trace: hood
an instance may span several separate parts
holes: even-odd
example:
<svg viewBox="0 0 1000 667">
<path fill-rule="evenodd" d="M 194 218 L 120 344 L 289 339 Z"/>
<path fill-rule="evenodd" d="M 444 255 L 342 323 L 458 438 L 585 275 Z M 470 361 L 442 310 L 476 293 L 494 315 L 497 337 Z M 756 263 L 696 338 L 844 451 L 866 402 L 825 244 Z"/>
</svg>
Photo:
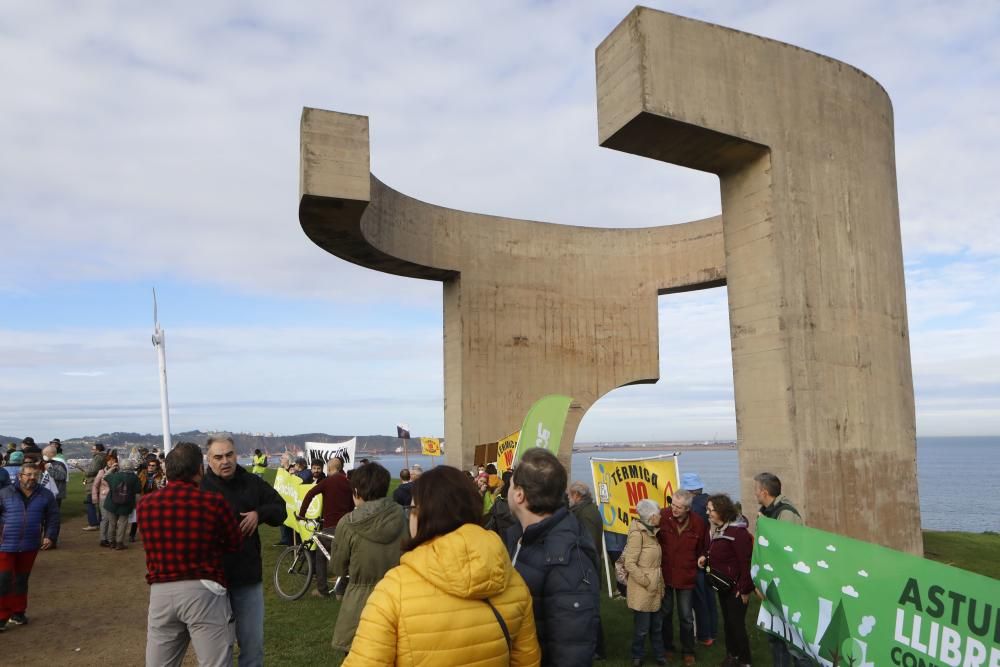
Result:
<svg viewBox="0 0 1000 667">
<path fill-rule="evenodd" d="M 497 595 L 506 589 L 514 571 L 504 545 L 495 533 L 473 524 L 465 524 L 452 532 L 434 539 L 403 555 L 400 564 L 410 567 L 437 588 L 451 595 L 465 599 L 484 599 Z"/>
<path fill-rule="evenodd" d="M 390 498 L 382 498 L 368 501 L 344 517 L 341 521 L 348 521 L 357 533 L 370 541 L 381 544 L 387 544 L 400 541 L 402 538 L 405 521 L 402 507 Z"/>
</svg>

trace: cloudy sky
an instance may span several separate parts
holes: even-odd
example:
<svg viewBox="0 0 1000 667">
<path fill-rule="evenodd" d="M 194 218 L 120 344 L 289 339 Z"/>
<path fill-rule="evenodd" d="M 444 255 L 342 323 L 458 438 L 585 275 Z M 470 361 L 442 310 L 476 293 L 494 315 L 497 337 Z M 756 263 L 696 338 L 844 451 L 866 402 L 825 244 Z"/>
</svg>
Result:
<svg viewBox="0 0 1000 667">
<path fill-rule="evenodd" d="M 286 433 L 390 434 L 404 420 L 415 434 L 441 434 L 443 427 L 441 284 L 382 275 L 338 260 L 310 243 L 297 223 L 298 125 L 303 105 L 370 116 L 373 172 L 394 188 L 426 201 L 477 212 L 581 225 L 635 227 L 686 221 L 720 212 L 718 181 L 712 176 L 602 149 L 596 139 L 594 48 L 632 8 L 627 2 L 204 2 L 198 3 L 54 2 L 3 3 L 0 28 L 0 434 L 49 438 L 122 431 L 160 432 L 157 368 L 151 343 L 151 288 L 156 287 L 167 337 L 173 431 L 195 428 Z M 770 2 L 651 2 L 651 6 L 802 46 L 860 67 L 884 85 L 894 102 L 899 186 L 919 435 L 1000 434 L 1000 70 L 1000 4 L 993 2 L 847 2 L 834 3 Z M 578 440 L 732 438 L 735 428 L 725 288 L 661 299 L 661 380 L 657 385 L 619 389 L 601 400 L 584 419 Z"/>
</svg>

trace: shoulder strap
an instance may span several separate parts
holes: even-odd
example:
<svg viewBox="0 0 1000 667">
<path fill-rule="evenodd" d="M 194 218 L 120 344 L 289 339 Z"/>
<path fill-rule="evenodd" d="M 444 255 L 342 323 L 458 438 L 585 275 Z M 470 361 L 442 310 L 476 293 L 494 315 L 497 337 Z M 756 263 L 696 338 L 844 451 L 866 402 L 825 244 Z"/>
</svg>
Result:
<svg viewBox="0 0 1000 667">
<path fill-rule="evenodd" d="M 484 599 L 484 602 L 490 607 L 500 626 L 504 635 L 508 650 L 510 653 L 512 649 L 512 642 L 508 628 L 504 620 L 501 615 L 489 599 Z"/>
</svg>

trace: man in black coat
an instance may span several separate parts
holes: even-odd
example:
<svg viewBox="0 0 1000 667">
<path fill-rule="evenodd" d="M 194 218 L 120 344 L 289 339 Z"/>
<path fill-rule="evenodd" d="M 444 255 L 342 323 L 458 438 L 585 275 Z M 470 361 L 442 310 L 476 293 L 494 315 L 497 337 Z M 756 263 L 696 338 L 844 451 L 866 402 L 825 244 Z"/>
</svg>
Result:
<svg viewBox="0 0 1000 667">
<path fill-rule="evenodd" d="M 526 451 L 514 471 L 508 495 L 509 508 L 519 523 L 509 529 L 506 536 L 507 546 L 515 568 L 521 575 L 532 593 L 535 623 L 544 666 L 571 667 L 591 664 L 594 658 L 600 618 L 598 560 L 591 536 L 564 505 L 568 474 L 555 456 L 545 449 L 536 448 Z"/>
<path fill-rule="evenodd" d="M 240 551 L 224 555 L 223 563 L 240 651 L 239 667 L 257 667 L 263 664 L 263 635 L 264 605 L 262 577 L 261 544 L 257 528 L 260 523 L 277 526 L 283 523 L 286 517 L 285 502 L 273 487 L 237 464 L 237 457 L 233 440 L 227 436 L 212 436 L 206 446 L 209 466 L 200 488 L 221 493 L 233 510 L 244 537 Z"/>
</svg>

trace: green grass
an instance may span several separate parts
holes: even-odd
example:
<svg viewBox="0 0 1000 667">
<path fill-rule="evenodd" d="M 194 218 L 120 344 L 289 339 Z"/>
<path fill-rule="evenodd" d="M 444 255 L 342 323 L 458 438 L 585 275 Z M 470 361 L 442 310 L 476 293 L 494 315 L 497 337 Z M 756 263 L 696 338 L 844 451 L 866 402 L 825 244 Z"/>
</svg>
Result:
<svg viewBox="0 0 1000 667">
<path fill-rule="evenodd" d="M 300 600 L 289 602 L 278 597 L 273 590 L 274 563 L 282 548 L 270 546 L 279 540 L 279 529 L 263 525 L 260 530 L 263 547 L 263 567 L 265 598 L 265 647 L 268 665 L 341 664 L 343 658 L 329 646 L 340 603 L 333 598 L 314 598 L 308 593 Z M 994 554 L 1000 553 L 1000 534 L 992 533 L 974 534 L 968 533 L 924 531 L 925 554 L 927 558 L 995 578 L 1000 578 L 1000 562 Z M 611 666 L 628 665 L 632 631 L 632 613 L 626 607 L 623 599 L 608 599 L 604 583 L 602 589 L 602 617 L 609 660 L 599 664 Z M 754 599 L 746 617 L 755 663 L 767 665 L 770 661 L 770 652 L 765 636 L 753 627 L 760 604 Z M 63 502 L 63 513 L 67 518 L 84 515 L 82 476 L 78 473 L 71 476 L 68 499 Z M 724 644 L 718 643 L 711 647 L 697 647 L 697 660 L 701 665 L 719 665 L 725 656 Z M 268 470 L 268 479 L 273 480 L 274 470 Z"/>
</svg>

